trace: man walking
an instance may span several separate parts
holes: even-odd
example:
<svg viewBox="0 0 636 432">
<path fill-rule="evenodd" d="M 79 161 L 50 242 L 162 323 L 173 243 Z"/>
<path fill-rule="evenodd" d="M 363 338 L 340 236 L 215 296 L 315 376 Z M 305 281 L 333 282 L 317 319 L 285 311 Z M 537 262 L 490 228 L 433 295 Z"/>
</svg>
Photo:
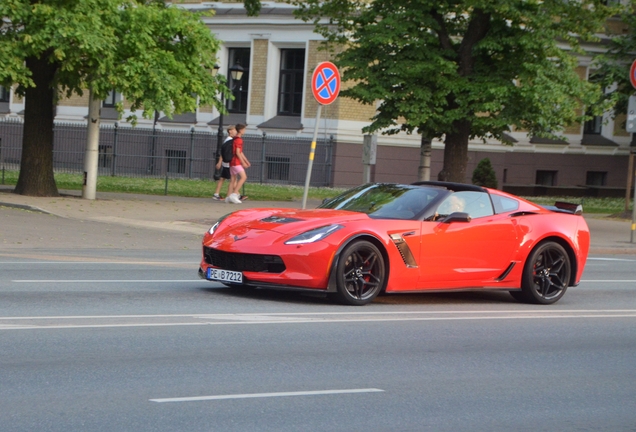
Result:
<svg viewBox="0 0 636 432">
<path fill-rule="evenodd" d="M 231 176 L 230 185 L 228 191 L 228 195 L 226 198 L 226 202 L 238 204 L 242 203 L 239 191 L 247 179 L 247 175 L 245 169 L 251 166 L 250 163 L 243 152 L 243 143 L 242 136 L 244 135 L 246 126 L 245 124 L 236 124 L 236 135 L 233 140 L 233 144 L 234 156 L 230 164 L 230 172 Z"/>
<path fill-rule="evenodd" d="M 221 200 L 220 193 L 223 184 L 226 179 L 231 181 L 230 166 L 231 158 L 225 161 L 223 149 L 227 146 L 233 146 L 232 142 L 231 142 L 236 134 L 236 129 L 234 125 L 230 125 L 227 129 L 228 135 L 217 152 L 218 154 L 217 156 L 218 160 L 216 166 L 216 170 L 220 170 L 220 176 L 217 182 L 216 189 L 212 199 L 217 200 Z"/>
</svg>

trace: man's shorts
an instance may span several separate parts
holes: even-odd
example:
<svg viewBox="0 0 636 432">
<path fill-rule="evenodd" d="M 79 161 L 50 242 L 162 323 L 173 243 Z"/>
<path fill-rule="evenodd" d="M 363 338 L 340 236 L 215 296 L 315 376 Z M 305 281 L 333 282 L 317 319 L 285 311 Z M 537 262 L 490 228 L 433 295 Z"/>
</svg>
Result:
<svg viewBox="0 0 636 432">
<path fill-rule="evenodd" d="M 220 177 L 226 179 L 231 179 L 230 167 L 224 167 L 224 165 L 221 169 Z"/>
<path fill-rule="evenodd" d="M 231 175 L 239 175 L 240 173 L 245 171 L 242 165 L 235 165 L 237 166 L 232 166 L 230 167 L 230 171 Z"/>
</svg>

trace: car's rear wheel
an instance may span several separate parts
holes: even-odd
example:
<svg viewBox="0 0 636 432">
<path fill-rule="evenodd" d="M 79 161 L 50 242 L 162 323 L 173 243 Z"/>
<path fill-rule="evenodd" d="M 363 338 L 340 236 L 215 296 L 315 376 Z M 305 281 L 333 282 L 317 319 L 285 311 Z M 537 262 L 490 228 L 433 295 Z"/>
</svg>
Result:
<svg viewBox="0 0 636 432">
<path fill-rule="evenodd" d="M 348 245 L 341 254 L 336 269 L 336 281 L 337 287 L 336 298 L 343 303 L 351 305 L 364 305 L 369 303 L 378 295 L 385 285 L 386 269 L 383 257 L 379 249 L 370 242 L 361 240 Z"/>
<path fill-rule="evenodd" d="M 571 264 L 570 259 L 566 251 L 560 244 L 553 242 L 546 242 L 538 245 L 531 253 L 525 265 L 523 274 L 521 291 L 511 292 L 514 298 L 526 302 L 538 304 L 552 304 L 559 300 L 565 293 L 567 289 L 571 275 Z"/>
</svg>

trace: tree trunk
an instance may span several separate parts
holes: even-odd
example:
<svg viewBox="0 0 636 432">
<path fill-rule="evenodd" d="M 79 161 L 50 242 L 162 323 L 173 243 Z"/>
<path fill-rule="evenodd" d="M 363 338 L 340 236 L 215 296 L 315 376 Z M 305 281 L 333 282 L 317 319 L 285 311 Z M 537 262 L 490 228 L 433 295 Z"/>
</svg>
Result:
<svg viewBox="0 0 636 432">
<path fill-rule="evenodd" d="M 93 200 L 96 198 L 96 186 L 98 174 L 99 146 L 100 118 L 101 104 L 101 100 L 95 97 L 93 90 L 91 88 L 89 98 L 89 109 L 87 133 L 87 141 L 84 159 L 84 181 L 82 189 L 82 198 Z"/>
<path fill-rule="evenodd" d="M 31 72 L 35 87 L 26 88 L 25 101 L 24 126 L 20 172 L 14 192 L 18 194 L 33 196 L 59 196 L 53 173 L 53 131 L 56 97 L 56 89 L 51 87 L 57 69 L 57 65 L 47 60 L 47 53 L 43 53 L 39 58 L 31 57 L 27 58 L 26 65 Z"/>
<path fill-rule="evenodd" d="M 430 181 L 430 173 L 431 159 L 432 143 L 431 139 L 427 138 L 423 134 L 421 138 L 420 159 L 420 165 L 418 169 L 418 177 L 419 181 Z"/>
<path fill-rule="evenodd" d="M 465 183 L 466 181 L 466 171 L 468 159 L 468 143 L 470 132 L 470 123 L 465 120 L 459 120 L 454 122 L 453 132 L 446 135 L 445 141 L 443 170 L 438 175 L 438 180 Z"/>
</svg>

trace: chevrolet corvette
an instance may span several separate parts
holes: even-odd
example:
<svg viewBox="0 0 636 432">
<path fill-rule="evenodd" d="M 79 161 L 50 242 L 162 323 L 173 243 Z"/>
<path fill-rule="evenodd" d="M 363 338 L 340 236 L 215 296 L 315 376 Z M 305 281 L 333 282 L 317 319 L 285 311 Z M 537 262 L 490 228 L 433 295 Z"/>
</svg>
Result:
<svg viewBox="0 0 636 432">
<path fill-rule="evenodd" d="M 580 205 L 558 202 L 553 206 L 541 206 L 502 191 L 473 185 L 432 181 L 411 184 L 373 183 L 353 188 L 311 210 L 265 208 L 240 210 L 220 218 L 204 236 L 199 274 L 202 278 L 232 286 L 303 290 L 325 293 L 342 303 L 352 305 L 369 304 L 379 293 L 403 293 L 479 289 L 507 290 L 518 301 L 540 304 L 551 304 L 563 297 L 568 287 L 578 285 L 584 269 L 590 245 L 590 234 Z"/>
</svg>

